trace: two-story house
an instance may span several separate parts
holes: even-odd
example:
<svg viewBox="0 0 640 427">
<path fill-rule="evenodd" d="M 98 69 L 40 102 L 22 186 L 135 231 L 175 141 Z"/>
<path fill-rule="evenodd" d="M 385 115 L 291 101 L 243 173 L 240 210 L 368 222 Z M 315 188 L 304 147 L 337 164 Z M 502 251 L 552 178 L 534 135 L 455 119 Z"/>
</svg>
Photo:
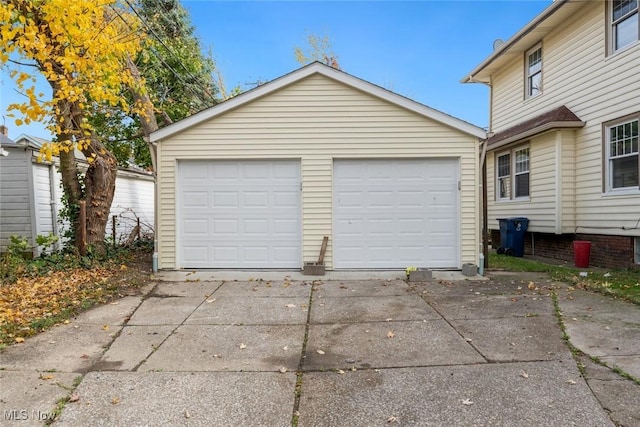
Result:
<svg viewBox="0 0 640 427">
<path fill-rule="evenodd" d="M 591 240 L 591 261 L 593 265 L 624 267 L 640 264 L 640 193 L 639 170 L 640 74 L 640 24 L 638 0 L 613 0 L 603 1 L 557 0 L 503 44 L 498 40 L 493 52 L 461 81 L 465 83 L 483 83 L 490 87 L 490 129 L 486 148 L 488 224 L 494 244 L 499 241 L 499 218 L 522 216 L 529 218 L 529 230 L 525 237 L 525 253 L 571 260 L 573 254 L 572 240 Z"/>
</svg>

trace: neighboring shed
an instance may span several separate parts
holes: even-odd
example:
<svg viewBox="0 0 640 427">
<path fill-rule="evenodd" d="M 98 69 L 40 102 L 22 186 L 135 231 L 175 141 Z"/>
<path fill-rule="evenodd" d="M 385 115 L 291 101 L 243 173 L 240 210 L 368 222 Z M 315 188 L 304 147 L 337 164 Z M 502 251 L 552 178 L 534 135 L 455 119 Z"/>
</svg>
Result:
<svg viewBox="0 0 640 427">
<path fill-rule="evenodd" d="M 150 136 L 158 150 L 158 208 L 157 249 L 160 269 L 211 268 L 274 269 L 299 269 L 307 262 L 317 261 L 323 236 L 330 237 L 325 260 L 328 269 L 403 269 L 409 266 L 458 269 L 465 263 L 477 264 L 479 237 L 478 144 L 486 135 L 482 129 L 320 63 L 314 63 L 158 131 Z"/>
<path fill-rule="evenodd" d="M 35 243 L 38 235 L 47 235 L 51 233 L 60 237 L 65 226 L 60 220 L 60 211 L 63 207 L 61 181 L 56 159 L 52 162 L 37 162 L 37 156 L 40 148 L 47 140 L 22 134 L 15 142 L 7 137 L 6 128 L 2 128 L 0 145 L 7 155 L 0 157 L 0 252 L 5 251 L 12 234 L 27 238 L 34 249 L 34 256 L 38 256 L 43 248 L 37 248 Z M 111 208 L 110 216 L 116 216 L 116 237 L 119 242 L 126 238 L 136 224 L 135 217 L 140 218 L 143 233 L 152 235 L 154 226 L 154 189 L 153 176 L 145 171 L 119 169 L 116 182 L 116 190 Z M 107 224 L 107 235 L 112 236 L 113 220 Z"/>
</svg>

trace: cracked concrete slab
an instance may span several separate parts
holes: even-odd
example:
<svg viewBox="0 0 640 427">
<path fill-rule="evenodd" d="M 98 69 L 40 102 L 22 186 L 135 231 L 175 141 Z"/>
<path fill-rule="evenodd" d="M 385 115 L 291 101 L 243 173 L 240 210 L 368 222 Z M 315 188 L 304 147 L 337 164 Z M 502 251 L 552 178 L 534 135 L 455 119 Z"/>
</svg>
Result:
<svg viewBox="0 0 640 427">
<path fill-rule="evenodd" d="M 338 298 L 354 296 L 355 297 L 370 297 L 397 296 L 406 295 L 411 289 L 403 280 L 370 280 L 348 281 L 325 281 L 318 284 L 314 285 L 314 298 L 321 299 L 327 297 L 334 297 Z"/>
<path fill-rule="evenodd" d="M 45 333 L 29 338 L 23 343 L 6 348 L 0 354 L 0 369 L 15 370 L 54 370 L 64 372 L 87 372 L 101 357 L 119 331 L 122 326 L 86 324 L 77 324 L 73 323 L 56 326 Z"/>
<path fill-rule="evenodd" d="M 107 370 L 133 370 L 151 355 L 171 333 L 177 327 L 173 325 L 155 325 L 151 326 L 125 326 L 118 337 L 98 362 L 91 368 L 96 371 Z"/>
<path fill-rule="evenodd" d="M 229 325 L 185 325 L 178 328 L 140 367 L 140 371 L 278 371 L 282 366 L 289 371 L 295 371 L 299 363 L 305 331 L 305 325 L 274 325 L 270 326 L 260 325 L 245 326 Z"/>
<path fill-rule="evenodd" d="M 556 318 L 551 316 L 543 316 L 539 317 L 494 319 L 464 320 L 452 320 L 451 324 L 460 333 L 487 359 L 494 362 L 527 361 L 563 359 L 571 359 L 571 354 L 566 344 L 563 340 Z"/>
<path fill-rule="evenodd" d="M 41 426 L 46 422 L 56 416 L 54 410 L 58 400 L 67 397 L 74 384 L 75 379 L 80 376 L 75 373 L 52 372 L 18 371 L 0 371 L 0 395 L 0 425 L 25 427 L 32 426 Z"/>
<path fill-rule="evenodd" d="M 465 295 L 464 297 L 458 296 L 436 297 L 427 298 L 435 309 L 443 316 L 449 319 L 484 319 L 512 317 L 550 316 L 554 314 L 553 304 L 550 296 L 528 295 L 477 295 L 471 296 Z"/>
<path fill-rule="evenodd" d="M 542 425 L 609 426 L 613 425 L 590 391 L 574 364 L 551 362 L 432 367 L 358 371 L 339 374 L 332 372 L 313 372 L 304 375 L 301 396 L 299 426 L 346 425 L 353 427 L 368 427 L 374 425 L 413 425 L 428 426 L 501 425 L 538 426 Z"/>
<path fill-rule="evenodd" d="M 314 301 L 311 310 L 310 323 L 330 323 L 373 322 L 385 321 L 389 319 L 398 321 L 405 320 L 414 320 L 437 319 L 441 316 L 418 296 L 411 294 L 399 296 L 395 295 L 382 297 L 360 297 L 338 298 L 325 298 Z"/>
<path fill-rule="evenodd" d="M 244 297 L 303 297 L 308 299 L 311 292 L 312 285 L 312 281 L 294 281 L 272 280 L 265 280 L 263 281 L 253 281 L 249 282 L 243 281 L 227 281 L 216 291 L 215 296 Z"/>
<path fill-rule="evenodd" d="M 142 297 L 138 296 L 129 296 L 111 302 L 84 312 L 75 317 L 72 321 L 77 324 L 116 325 L 122 325 L 126 323 L 142 301 Z"/>
<path fill-rule="evenodd" d="M 443 320 L 429 320 L 414 322 L 392 322 L 320 325 L 310 325 L 306 355 L 303 366 L 304 370 L 369 368 L 420 366 L 442 365 L 446 364 L 485 363 L 484 359 L 452 328 Z"/>
<path fill-rule="evenodd" d="M 149 295 L 151 297 L 180 297 L 203 298 L 207 298 L 221 286 L 222 282 L 203 282 L 191 281 L 189 282 L 162 282 L 158 283 Z"/>
<path fill-rule="evenodd" d="M 167 373 L 153 372 L 141 373 L 119 372 L 92 372 L 86 376 L 76 391 L 80 399 L 76 402 L 67 404 L 56 425 L 63 426 L 86 426 L 125 427 L 137 425 L 162 426 L 233 426 L 258 425 L 280 427 L 291 426 L 296 378 L 295 373 L 228 373 L 212 372 Z"/>
<path fill-rule="evenodd" d="M 150 297 L 144 300 L 143 302 L 129 320 L 128 325 L 178 325 L 185 321 L 198 306 L 206 301 L 206 296 L 200 297 Z"/>
<path fill-rule="evenodd" d="M 209 298 L 202 304 L 186 319 L 185 324 L 261 324 L 305 324 L 307 320 L 309 297 L 254 297 L 249 299 L 245 297 L 220 296 L 216 293 L 216 298 Z"/>
</svg>

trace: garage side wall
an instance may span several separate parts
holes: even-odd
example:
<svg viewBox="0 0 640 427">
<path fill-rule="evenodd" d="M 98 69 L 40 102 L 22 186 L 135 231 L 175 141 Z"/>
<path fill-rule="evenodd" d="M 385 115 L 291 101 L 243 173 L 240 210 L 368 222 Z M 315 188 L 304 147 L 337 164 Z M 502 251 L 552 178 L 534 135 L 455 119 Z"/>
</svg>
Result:
<svg viewBox="0 0 640 427">
<path fill-rule="evenodd" d="M 303 262 L 316 261 L 323 236 L 332 236 L 332 169 L 334 159 L 417 158 L 457 158 L 460 165 L 460 207 L 461 251 L 460 258 L 462 263 L 477 263 L 479 232 L 477 228 L 478 202 L 477 138 L 322 75 L 312 75 L 270 94 L 182 131 L 159 142 L 159 213 L 158 235 L 159 269 L 178 269 L 176 246 L 176 173 L 178 160 L 199 159 L 297 159 L 301 162 L 303 234 Z M 331 237 L 325 259 L 328 268 L 334 268 Z"/>
</svg>

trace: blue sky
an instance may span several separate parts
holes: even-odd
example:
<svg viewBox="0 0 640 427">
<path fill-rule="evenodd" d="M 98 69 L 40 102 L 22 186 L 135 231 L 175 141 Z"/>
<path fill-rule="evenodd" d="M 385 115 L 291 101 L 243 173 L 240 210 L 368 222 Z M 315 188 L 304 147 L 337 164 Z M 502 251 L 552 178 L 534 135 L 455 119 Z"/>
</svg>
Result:
<svg viewBox="0 0 640 427">
<path fill-rule="evenodd" d="M 489 1 L 475 0 L 403 1 L 230 1 L 183 0 L 182 4 L 190 11 L 192 21 L 204 47 L 211 50 L 223 74 L 228 88 L 238 85 L 244 90 L 252 87 L 251 82 L 272 80 L 299 67 L 293 52 L 296 46 L 305 48 L 308 35 L 328 36 L 342 69 L 351 74 L 481 127 L 488 126 L 488 88 L 479 84 L 461 84 L 460 80 L 491 53 L 493 41 L 499 38 L 506 40 L 551 4 L 550 0 L 519 1 L 515 0 Z M 10 137 L 14 138 L 23 133 L 47 138 L 51 136 L 40 125 L 16 127 L 12 118 L 5 117 Z M 6 117 L 6 105 L 20 98 L 4 73 L 0 90 L 0 113 Z"/>
</svg>

